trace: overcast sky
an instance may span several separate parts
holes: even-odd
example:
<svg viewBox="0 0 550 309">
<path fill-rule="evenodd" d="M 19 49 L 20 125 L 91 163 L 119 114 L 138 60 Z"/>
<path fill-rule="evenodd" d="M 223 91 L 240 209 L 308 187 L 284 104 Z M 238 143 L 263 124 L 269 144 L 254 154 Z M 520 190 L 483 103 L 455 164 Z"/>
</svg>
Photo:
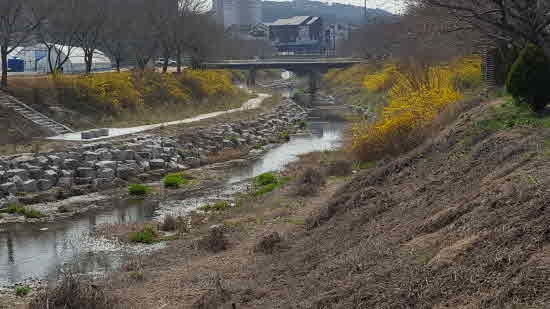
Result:
<svg viewBox="0 0 550 309">
<path fill-rule="evenodd" d="M 397 14 L 402 7 L 403 0 L 367 0 L 367 7 L 384 9 Z M 329 3 L 336 2 L 362 6 L 364 5 L 364 0 L 321 0 L 319 1 Z M 277 1 L 289 1 L 287 0 L 274 0 Z"/>
</svg>

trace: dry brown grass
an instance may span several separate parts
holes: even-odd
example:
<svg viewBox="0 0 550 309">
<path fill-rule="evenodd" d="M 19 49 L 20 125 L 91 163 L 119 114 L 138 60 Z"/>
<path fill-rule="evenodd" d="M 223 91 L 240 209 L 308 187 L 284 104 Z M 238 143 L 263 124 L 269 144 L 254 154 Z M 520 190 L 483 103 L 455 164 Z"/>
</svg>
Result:
<svg viewBox="0 0 550 309">
<path fill-rule="evenodd" d="M 159 222 L 151 221 L 147 222 L 128 223 L 118 224 L 102 224 L 97 226 L 95 230 L 95 235 L 98 237 L 103 237 L 109 239 L 119 240 L 122 241 L 127 242 L 130 240 L 128 238 L 130 234 L 144 230 L 145 227 L 151 226 L 158 230 Z"/>
<path fill-rule="evenodd" d="M 209 164 L 227 161 L 242 158 L 243 154 L 242 150 L 235 148 L 227 148 L 215 154 L 212 154 L 207 156 L 207 160 Z"/>
</svg>

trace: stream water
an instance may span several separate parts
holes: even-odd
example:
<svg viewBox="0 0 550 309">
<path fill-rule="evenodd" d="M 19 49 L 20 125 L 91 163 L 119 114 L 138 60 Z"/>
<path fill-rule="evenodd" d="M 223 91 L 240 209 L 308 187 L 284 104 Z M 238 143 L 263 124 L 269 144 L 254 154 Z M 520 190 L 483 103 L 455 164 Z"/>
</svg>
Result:
<svg viewBox="0 0 550 309">
<path fill-rule="evenodd" d="M 246 180 L 265 172 L 280 170 L 300 154 L 339 147 L 345 123 L 327 116 L 325 111 L 313 110 L 308 123 L 312 134 L 292 136 L 289 142 L 276 146 L 248 166 L 230 172 L 227 182 L 221 187 L 192 198 L 180 200 L 172 200 L 163 202 L 116 200 L 109 201 L 110 207 L 101 211 L 88 213 L 79 218 L 52 223 L 36 224 L 17 224 L 9 226 L 4 230 L 0 230 L 0 286 L 8 287 L 18 283 L 27 283 L 37 280 L 55 279 L 61 267 L 67 264 L 76 265 L 80 273 L 95 273 L 109 270 L 118 265 L 125 255 L 133 255 L 157 249 L 165 244 L 122 247 L 113 241 L 92 237 L 91 235 L 97 225 L 107 223 L 127 223 L 157 219 L 168 213 L 176 215 L 184 213 L 207 203 L 213 199 L 228 198 L 235 192 L 240 191 L 247 185 Z"/>
</svg>

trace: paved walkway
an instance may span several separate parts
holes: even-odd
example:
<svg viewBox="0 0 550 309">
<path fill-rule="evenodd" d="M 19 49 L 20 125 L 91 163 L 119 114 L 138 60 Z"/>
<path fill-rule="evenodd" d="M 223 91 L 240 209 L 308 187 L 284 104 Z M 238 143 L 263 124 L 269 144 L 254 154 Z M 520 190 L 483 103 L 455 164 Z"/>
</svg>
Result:
<svg viewBox="0 0 550 309">
<path fill-rule="evenodd" d="M 126 135 L 133 134 L 154 129 L 161 127 L 196 122 L 201 120 L 215 117 L 226 114 L 252 109 L 258 108 L 264 100 L 271 96 L 267 94 L 258 94 L 258 97 L 251 99 L 246 102 L 239 108 L 229 110 L 203 114 L 187 119 L 150 125 L 141 126 L 126 128 L 109 128 L 109 136 L 104 136 L 96 138 L 82 140 L 80 132 L 69 133 L 47 138 L 50 140 L 73 141 L 94 141 L 116 137 Z"/>
</svg>

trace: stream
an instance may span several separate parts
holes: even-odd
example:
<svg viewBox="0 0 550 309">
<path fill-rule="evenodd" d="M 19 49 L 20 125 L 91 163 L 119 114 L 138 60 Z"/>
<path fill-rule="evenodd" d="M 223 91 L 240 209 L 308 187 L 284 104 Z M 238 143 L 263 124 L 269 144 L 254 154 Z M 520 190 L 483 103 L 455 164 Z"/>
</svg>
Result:
<svg viewBox="0 0 550 309">
<path fill-rule="evenodd" d="M 112 207 L 99 211 L 87 213 L 79 217 L 52 223 L 34 224 L 17 224 L 11 225 L 0 231 L 0 287 L 10 287 L 16 284 L 32 284 L 36 282 L 56 279 L 61 267 L 71 264 L 80 273 L 91 274 L 114 270 L 127 255 L 143 254 L 163 247 L 166 243 L 159 243 L 151 245 L 122 245 L 114 241 L 92 237 L 91 235 L 97 225 L 108 223 L 127 223 L 161 219 L 165 214 L 178 215 L 184 214 L 213 200 L 228 199 L 236 192 L 244 190 L 248 185 L 250 179 L 264 172 L 281 170 L 290 162 L 297 159 L 298 155 L 314 151 L 330 150 L 339 147 L 342 140 L 345 123 L 341 120 L 336 120 L 325 111 L 313 109 L 307 123 L 312 134 L 295 135 L 287 142 L 273 147 L 257 160 L 244 167 L 229 171 L 224 185 L 214 189 L 206 189 L 200 196 L 181 200 L 158 201 L 112 200 Z"/>
</svg>

